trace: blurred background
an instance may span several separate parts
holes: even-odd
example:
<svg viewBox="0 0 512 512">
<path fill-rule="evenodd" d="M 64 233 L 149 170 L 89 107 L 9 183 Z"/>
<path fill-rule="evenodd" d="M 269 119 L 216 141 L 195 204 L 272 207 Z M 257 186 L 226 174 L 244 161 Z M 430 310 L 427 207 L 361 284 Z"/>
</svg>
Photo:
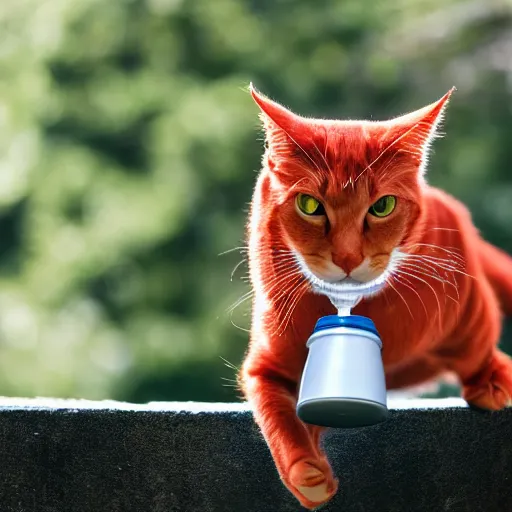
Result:
<svg viewBox="0 0 512 512">
<path fill-rule="evenodd" d="M 231 274 L 242 258 L 239 250 L 224 253 L 243 244 L 247 211 L 261 158 L 262 139 L 255 106 L 246 90 L 250 81 L 268 95 L 305 116 L 383 119 L 425 106 L 456 86 L 443 128 L 447 136 L 436 142 L 430 162 L 429 180 L 467 203 L 483 236 L 512 253 L 512 3 L 508 0 L 315 0 L 4 0 L 0 1 L 0 347 L 0 395 L 105 398 L 143 402 L 153 400 L 238 401 L 232 380 L 247 347 L 251 300 L 229 309 L 248 289 L 244 262 Z M 512 350 L 512 327 L 507 323 L 503 337 L 505 349 Z"/>
</svg>

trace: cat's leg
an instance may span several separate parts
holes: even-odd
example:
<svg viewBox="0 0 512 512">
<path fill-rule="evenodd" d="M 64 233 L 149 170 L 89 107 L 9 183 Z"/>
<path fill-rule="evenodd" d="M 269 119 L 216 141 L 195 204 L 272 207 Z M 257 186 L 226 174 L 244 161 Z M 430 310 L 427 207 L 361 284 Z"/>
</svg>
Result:
<svg viewBox="0 0 512 512">
<path fill-rule="evenodd" d="M 483 362 L 479 370 L 472 374 L 467 374 L 463 368 L 461 378 L 463 389 L 463 397 L 469 404 L 483 409 L 496 410 L 512 405 L 512 360 L 505 354 L 496 348 L 485 362 Z"/>
<path fill-rule="evenodd" d="M 447 363 L 448 367 L 458 375 L 462 386 L 462 396 L 470 405 L 489 410 L 498 410 L 510 405 L 512 398 L 512 359 L 497 348 L 501 332 L 501 320 L 498 306 L 493 297 L 482 305 L 479 317 L 467 331 L 472 334 L 462 338 L 455 351 L 451 353 Z"/>
<path fill-rule="evenodd" d="M 320 436 L 322 429 L 304 424 L 296 415 L 296 383 L 292 382 L 275 372 L 270 372 L 246 361 L 243 379 L 244 392 L 253 410 L 254 417 L 267 443 L 282 481 L 305 508 L 313 509 L 330 500 L 337 490 L 338 482 L 334 477 L 328 461 L 320 446 Z"/>
</svg>

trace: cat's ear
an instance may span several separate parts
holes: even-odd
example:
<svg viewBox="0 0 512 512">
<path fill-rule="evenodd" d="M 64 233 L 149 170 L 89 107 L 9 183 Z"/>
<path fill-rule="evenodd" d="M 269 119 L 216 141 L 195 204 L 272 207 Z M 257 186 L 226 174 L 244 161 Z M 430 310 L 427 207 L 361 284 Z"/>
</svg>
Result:
<svg viewBox="0 0 512 512">
<path fill-rule="evenodd" d="M 456 90 L 454 86 L 444 96 L 437 101 L 423 108 L 413 112 L 391 120 L 385 123 L 389 128 L 385 136 L 385 144 L 402 153 L 412 159 L 419 168 L 420 172 L 424 175 L 426 168 L 430 146 L 434 139 L 439 136 L 438 130 L 451 94 Z"/>
<path fill-rule="evenodd" d="M 297 115 L 276 102 L 266 97 L 254 88 L 251 82 L 249 90 L 254 100 L 261 110 L 260 118 L 263 124 L 267 146 L 271 156 L 275 158 L 286 157 L 300 148 L 304 151 L 307 146 L 311 143 L 312 131 L 307 119 Z"/>
</svg>

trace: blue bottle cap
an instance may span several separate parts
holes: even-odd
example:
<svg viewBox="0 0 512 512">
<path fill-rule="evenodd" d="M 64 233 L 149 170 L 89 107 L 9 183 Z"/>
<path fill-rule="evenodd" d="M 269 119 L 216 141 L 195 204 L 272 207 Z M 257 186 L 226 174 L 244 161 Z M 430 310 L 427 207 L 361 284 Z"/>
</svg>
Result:
<svg viewBox="0 0 512 512">
<path fill-rule="evenodd" d="M 362 316 L 355 315 L 343 316 L 341 317 L 337 315 L 328 315 L 319 319 L 316 324 L 314 329 L 314 333 L 325 329 L 341 327 L 350 327 L 368 331 L 378 336 L 379 334 L 373 321 L 369 318 Z"/>
</svg>

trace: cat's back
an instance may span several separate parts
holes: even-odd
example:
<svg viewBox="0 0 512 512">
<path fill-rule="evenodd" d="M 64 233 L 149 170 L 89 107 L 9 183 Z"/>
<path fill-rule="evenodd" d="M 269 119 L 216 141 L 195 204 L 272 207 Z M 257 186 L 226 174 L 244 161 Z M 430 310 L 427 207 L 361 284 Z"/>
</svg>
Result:
<svg viewBox="0 0 512 512">
<path fill-rule="evenodd" d="M 425 219 L 426 231 L 438 228 L 443 228 L 438 231 L 447 231 L 451 229 L 454 233 L 458 231 L 462 237 L 477 235 L 469 209 L 458 199 L 444 190 L 431 186 L 426 186 L 424 193 L 426 212 Z"/>
<path fill-rule="evenodd" d="M 481 269 L 478 250 L 474 250 L 483 242 L 478 230 L 474 225 L 470 211 L 464 203 L 447 192 L 435 187 L 427 187 L 424 195 L 425 200 L 426 212 L 421 240 L 422 246 L 418 247 L 419 252 L 429 257 L 441 258 L 445 260 L 443 264 L 451 268 L 456 267 L 455 275 L 460 287 L 467 288 L 466 272 L 477 277 L 481 274 Z"/>
</svg>

